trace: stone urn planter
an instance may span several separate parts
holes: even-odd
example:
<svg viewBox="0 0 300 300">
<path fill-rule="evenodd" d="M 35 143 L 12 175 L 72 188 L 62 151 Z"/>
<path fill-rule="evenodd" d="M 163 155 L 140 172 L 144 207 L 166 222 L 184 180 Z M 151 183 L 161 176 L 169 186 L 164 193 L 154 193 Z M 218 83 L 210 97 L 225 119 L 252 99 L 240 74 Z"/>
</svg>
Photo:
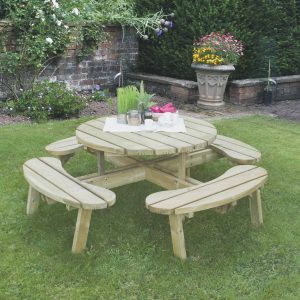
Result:
<svg viewBox="0 0 300 300">
<path fill-rule="evenodd" d="M 218 107 L 224 105 L 223 99 L 226 86 L 228 78 L 231 72 L 235 70 L 234 65 L 216 65 L 216 66 L 205 64 L 196 64 L 194 63 L 190 66 L 196 71 L 197 79 L 199 94 L 198 104 L 201 106 L 209 108 L 209 107 L 213 108 Z"/>
</svg>

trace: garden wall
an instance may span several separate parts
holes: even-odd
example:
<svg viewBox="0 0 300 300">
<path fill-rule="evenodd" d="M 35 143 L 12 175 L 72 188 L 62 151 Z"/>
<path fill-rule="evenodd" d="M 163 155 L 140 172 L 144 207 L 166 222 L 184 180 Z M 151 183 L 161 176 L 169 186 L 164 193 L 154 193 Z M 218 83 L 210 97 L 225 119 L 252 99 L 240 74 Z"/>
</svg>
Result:
<svg viewBox="0 0 300 300">
<path fill-rule="evenodd" d="M 232 103 L 245 105 L 249 104 L 262 103 L 263 99 L 263 92 L 266 85 L 266 78 L 260 78 L 256 79 L 236 80 L 230 82 L 227 88 L 226 93 L 226 98 Z M 294 75 L 292 76 L 272 77 L 277 83 L 277 85 L 273 86 L 273 100 L 275 101 L 300 99 L 300 75 Z"/>
<path fill-rule="evenodd" d="M 76 50 L 78 46 L 75 44 L 70 44 L 64 56 L 60 58 L 57 62 L 50 65 L 47 68 L 42 74 L 41 78 L 44 79 L 48 78 L 54 81 L 64 81 L 71 87 L 79 91 L 88 90 L 92 90 L 97 84 L 105 87 L 114 88 L 118 82 L 114 81 L 114 77 L 120 70 L 120 59 L 122 59 L 123 70 L 125 71 L 135 67 L 137 62 L 138 50 L 138 41 L 134 29 L 125 28 L 124 40 L 121 26 L 115 26 L 111 25 L 106 27 L 105 31 L 108 33 L 108 42 L 100 44 L 94 54 L 88 57 L 79 63 L 76 60 Z M 15 47 L 14 41 L 10 38 L 7 43 L 7 47 Z M 7 94 L 3 89 L 0 92 L 0 98 L 5 98 Z M 0 73 L 0 77 L 5 75 Z"/>
<path fill-rule="evenodd" d="M 159 95 L 169 97 L 179 106 L 185 103 L 196 103 L 198 96 L 198 91 L 197 82 L 193 81 L 177 79 L 168 77 L 143 73 L 126 73 L 126 83 L 131 84 L 138 84 L 142 80 L 144 81 L 145 87 L 148 92 L 155 93 Z M 256 78 L 258 79 L 235 80 L 228 83 L 225 96 L 225 101 L 241 105 L 246 105 L 262 103 L 263 99 L 263 91 L 266 84 L 266 78 Z M 273 89 L 273 97 L 274 101 L 300 99 L 300 75 L 291 76 L 273 77 L 277 84 Z"/>
</svg>

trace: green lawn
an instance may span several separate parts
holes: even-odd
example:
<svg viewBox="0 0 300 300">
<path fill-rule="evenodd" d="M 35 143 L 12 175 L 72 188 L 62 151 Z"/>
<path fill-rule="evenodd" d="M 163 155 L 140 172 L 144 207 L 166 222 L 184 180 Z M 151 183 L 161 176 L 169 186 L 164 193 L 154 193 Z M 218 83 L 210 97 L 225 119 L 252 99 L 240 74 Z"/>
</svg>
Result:
<svg viewBox="0 0 300 300">
<path fill-rule="evenodd" d="M 251 229 L 249 216 L 248 201 L 241 199 L 234 211 L 224 215 L 219 215 L 212 211 L 202 211 L 184 225 L 188 258 L 184 263 L 173 257 L 167 216 L 152 214 L 144 208 L 145 196 L 160 189 L 146 181 L 115 189 L 118 201 L 111 209 L 93 212 L 87 250 L 79 255 L 71 255 L 71 248 L 77 211 L 67 211 L 63 205 L 48 206 L 42 202 L 39 212 L 32 218 L 25 215 L 27 185 L 22 174 L 22 165 L 26 160 L 36 156 L 47 155 L 43 147 L 53 141 L 73 135 L 75 129 L 84 119 L 33 125 L 16 125 L 0 127 L 0 299 L 284 299 L 300 299 L 300 204 L 300 125 L 295 123 L 262 117 L 249 117 L 215 122 L 219 133 L 239 139 L 261 150 L 263 158 L 260 164 L 269 171 L 269 180 L 262 193 L 265 225 L 260 230 Z M 68 171 L 75 176 L 96 171 L 95 157 L 82 153 L 67 164 Z M 204 181 L 218 176 L 231 165 L 223 160 L 192 169 L 193 176 Z"/>
</svg>

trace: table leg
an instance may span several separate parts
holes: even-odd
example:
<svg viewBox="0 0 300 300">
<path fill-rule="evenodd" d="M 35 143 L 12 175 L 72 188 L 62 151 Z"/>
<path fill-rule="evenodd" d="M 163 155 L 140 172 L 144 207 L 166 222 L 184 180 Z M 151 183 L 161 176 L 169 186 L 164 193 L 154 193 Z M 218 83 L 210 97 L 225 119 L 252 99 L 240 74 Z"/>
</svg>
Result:
<svg viewBox="0 0 300 300">
<path fill-rule="evenodd" d="M 186 179 L 186 165 L 187 157 L 187 153 L 181 153 L 179 154 L 178 169 L 178 178 L 184 180 Z"/>
<path fill-rule="evenodd" d="M 104 152 L 102 151 L 97 151 L 97 163 L 98 171 L 99 175 L 103 175 L 105 172 L 105 165 Z"/>
</svg>

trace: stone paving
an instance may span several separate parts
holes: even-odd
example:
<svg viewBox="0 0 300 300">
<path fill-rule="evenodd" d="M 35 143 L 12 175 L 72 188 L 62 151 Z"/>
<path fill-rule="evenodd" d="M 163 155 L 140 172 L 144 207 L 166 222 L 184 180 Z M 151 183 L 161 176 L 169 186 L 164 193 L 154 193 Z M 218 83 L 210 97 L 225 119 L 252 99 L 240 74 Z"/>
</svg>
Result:
<svg viewBox="0 0 300 300">
<path fill-rule="evenodd" d="M 265 115 L 273 117 L 296 121 L 296 122 L 300 122 L 300 99 L 298 100 L 294 100 L 278 101 L 268 106 L 263 105 L 261 104 L 245 106 L 237 105 L 226 103 L 225 106 L 216 110 L 209 110 L 198 107 L 194 105 L 188 104 L 184 106 L 182 110 L 179 111 L 185 114 L 193 116 L 197 115 L 202 118 L 212 120 L 216 119 L 235 118 L 252 115 Z"/>
</svg>

